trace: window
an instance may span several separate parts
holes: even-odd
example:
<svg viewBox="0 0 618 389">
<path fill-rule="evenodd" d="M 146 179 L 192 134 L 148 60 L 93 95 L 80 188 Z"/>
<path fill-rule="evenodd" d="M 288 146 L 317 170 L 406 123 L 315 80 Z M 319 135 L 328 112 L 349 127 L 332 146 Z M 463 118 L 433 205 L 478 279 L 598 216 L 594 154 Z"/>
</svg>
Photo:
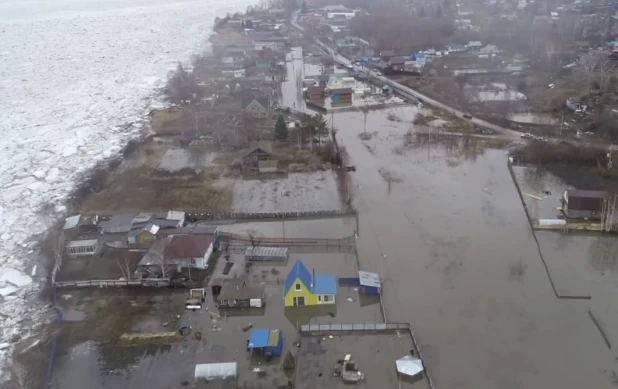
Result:
<svg viewBox="0 0 618 389">
<path fill-rule="evenodd" d="M 324 302 L 334 302 L 334 296 L 332 295 L 324 295 L 323 298 Z"/>
<path fill-rule="evenodd" d="M 300 283 L 296 283 L 295 286 L 295 290 L 297 291 L 301 291 L 302 289 L 301 285 Z"/>
</svg>

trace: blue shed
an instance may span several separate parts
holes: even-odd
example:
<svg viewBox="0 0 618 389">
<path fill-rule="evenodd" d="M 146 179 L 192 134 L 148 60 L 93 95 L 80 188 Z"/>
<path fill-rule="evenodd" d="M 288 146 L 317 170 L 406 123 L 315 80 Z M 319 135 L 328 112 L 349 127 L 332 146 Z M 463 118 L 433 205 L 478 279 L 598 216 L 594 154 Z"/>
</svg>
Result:
<svg viewBox="0 0 618 389">
<path fill-rule="evenodd" d="M 258 349 L 266 356 L 278 357 L 281 356 L 283 348 L 283 341 L 282 332 L 277 329 L 252 329 L 248 347 L 253 350 Z"/>
</svg>

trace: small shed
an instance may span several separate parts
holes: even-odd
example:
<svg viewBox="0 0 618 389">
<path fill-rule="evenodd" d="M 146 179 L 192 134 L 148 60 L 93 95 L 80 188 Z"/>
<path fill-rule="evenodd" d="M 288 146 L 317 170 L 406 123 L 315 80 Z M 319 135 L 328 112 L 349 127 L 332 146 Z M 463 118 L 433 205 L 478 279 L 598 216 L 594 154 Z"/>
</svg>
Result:
<svg viewBox="0 0 618 389">
<path fill-rule="evenodd" d="M 97 239 L 90 240 L 77 240 L 69 242 L 66 246 L 66 251 L 68 255 L 73 256 L 80 256 L 95 255 L 99 250 L 99 243 Z"/>
<path fill-rule="evenodd" d="M 281 330 L 275 329 L 252 329 L 248 347 L 248 348 L 262 352 L 267 357 L 278 357 L 282 355 L 283 347 L 283 338 Z"/>
<path fill-rule="evenodd" d="M 282 247 L 249 246 L 245 252 L 245 260 L 248 261 L 271 262 L 284 262 L 288 260 L 289 254 L 289 249 Z"/>
<path fill-rule="evenodd" d="M 604 205 L 608 196 L 607 192 L 595 190 L 580 190 L 570 189 L 564 191 L 562 200 L 563 210 L 566 216 L 570 218 L 595 219 L 601 219 L 601 216 Z"/>
<path fill-rule="evenodd" d="M 260 161 L 265 161 L 271 159 L 270 153 L 266 152 L 264 149 L 257 147 L 243 157 L 243 167 L 258 168 Z"/>
<path fill-rule="evenodd" d="M 207 388 L 227 388 L 231 384 L 235 383 L 237 379 L 237 362 L 227 362 L 224 363 L 196 364 L 194 374 L 196 384 L 207 383 Z"/>
<path fill-rule="evenodd" d="M 158 232 L 160 228 L 157 224 L 149 223 L 143 227 L 130 231 L 128 235 L 128 244 L 138 244 L 149 243 L 155 240 Z"/>
<path fill-rule="evenodd" d="M 376 295 L 380 293 L 381 287 L 380 279 L 378 274 L 364 271 L 359 271 L 359 280 L 360 288 L 361 292 L 367 295 Z"/>
<path fill-rule="evenodd" d="M 260 308 L 264 305 L 265 295 L 265 288 L 260 285 L 248 285 L 246 281 L 237 279 L 233 279 L 231 280 L 224 280 L 218 295 L 216 299 L 218 308 L 227 308 L 242 307 L 240 308 L 253 307 Z"/>
</svg>

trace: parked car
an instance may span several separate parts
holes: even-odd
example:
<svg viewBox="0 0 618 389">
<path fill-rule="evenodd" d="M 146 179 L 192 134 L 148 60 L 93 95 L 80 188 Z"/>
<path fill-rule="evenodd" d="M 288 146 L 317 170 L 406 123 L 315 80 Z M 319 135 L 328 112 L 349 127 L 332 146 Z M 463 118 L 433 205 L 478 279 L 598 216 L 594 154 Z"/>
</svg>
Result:
<svg viewBox="0 0 618 389">
<path fill-rule="evenodd" d="M 472 115 L 466 113 L 462 115 L 464 119 L 465 118 L 468 119 L 472 119 Z"/>
<path fill-rule="evenodd" d="M 535 137 L 530 133 L 523 133 L 525 134 L 521 134 L 521 138 L 524 139 L 531 139 Z"/>
<path fill-rule="evenodd" d="M 382 75 L 383 74 L 379 71 L 377 71 L 375 72 L 377 76 L 381 77 Z"/>
</svg>

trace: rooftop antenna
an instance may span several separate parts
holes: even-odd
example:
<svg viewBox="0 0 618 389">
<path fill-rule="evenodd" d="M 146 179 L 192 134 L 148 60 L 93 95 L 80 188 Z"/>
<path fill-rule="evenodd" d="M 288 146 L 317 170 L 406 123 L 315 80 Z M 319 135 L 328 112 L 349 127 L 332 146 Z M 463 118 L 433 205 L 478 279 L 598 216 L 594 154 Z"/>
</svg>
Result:
<svg viewBox="0 0 618 389">
<path fill-rule="evenodd" d="M 312 268 L 312 275 L 311 284 L 311 288 L 314 288 L 315 271 L 315 270 L 316 269 Z"/>
</svg>

